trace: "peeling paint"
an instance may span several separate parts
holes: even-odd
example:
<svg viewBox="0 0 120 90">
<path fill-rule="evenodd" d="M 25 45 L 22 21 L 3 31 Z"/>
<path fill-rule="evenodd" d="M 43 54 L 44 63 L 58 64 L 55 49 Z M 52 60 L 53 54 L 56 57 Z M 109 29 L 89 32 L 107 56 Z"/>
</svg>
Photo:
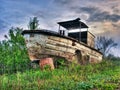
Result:
<svg viewBox="0 0 120 90">
<path fill-rule="evenodd" d="M 30 30 L 25 30 L 27 31 L 23 31 L 23 34 L 25 38 L 26 44 L 27 47 L 30 60 L 39 60 L 43 58 L 51 57 L 55 57 L 56 56 L 66 58 L 67 60 L 74 61 L 74 60 L 76 57 L 76 52 L 77 50 L 81 52 L 82 56 L 78 56 L 80 57 L 84 60 L 81 61 L 84 63 L 84 62 L 88 63 L 89 62 L 93 63 L 93 62 L 97 63 L 95 62 L 100 62 L 102 59 L 102 54 L 93 48 L 90 47 L 82 43 L 68 37 L 61 36 L 58 34 L 53 33 L 46 31 L 48 32 L 46 32 L 42 30 L 34 30 L 36 31 Z M 30 36 L 31 32 L 33 36 L 33 37 Z M 88 56 L 89 58 L 86 57 Z"/>
</svg>

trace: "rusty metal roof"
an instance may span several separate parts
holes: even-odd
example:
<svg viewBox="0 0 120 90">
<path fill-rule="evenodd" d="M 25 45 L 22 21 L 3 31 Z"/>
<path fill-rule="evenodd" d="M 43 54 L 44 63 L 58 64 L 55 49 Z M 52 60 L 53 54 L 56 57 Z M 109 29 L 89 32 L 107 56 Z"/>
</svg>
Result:
<svg viewBox="0 0 120 90">
<path fill-rule="evenodd" d="M 59 25 L 69 30 L 72 29 L 84 28 L 88 28 L 88 26 L 84 23 L 80 21 L 80 18 L 76 18 L 78 19 L 68 21 L 58 22 Z"/>
</svg>

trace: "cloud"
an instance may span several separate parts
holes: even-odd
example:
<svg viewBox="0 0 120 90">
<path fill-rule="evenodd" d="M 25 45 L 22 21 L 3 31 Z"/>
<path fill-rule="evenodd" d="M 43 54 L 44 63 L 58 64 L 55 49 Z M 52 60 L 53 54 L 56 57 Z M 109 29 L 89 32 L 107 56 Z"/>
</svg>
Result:
<svg viewBox="0 0 120 90">
<path fill-rule="evenodd" d="M 56 3 L 60 5 L 68 5 L 74 2 L 74 0 L 54 0 L 54 3 Z M 76 0 L 76 1 L 77 1 L 78 0 Z"/>
<path fill-rule="evenodd" d="M 88 13 L 90 14 L 89 21 L 95 22 L 99 22 L 107 20 L 105 21 L 111 21 L 116 22 L 120 20 L 120 15 L 113 14 L 109 14 L 109 12 L 103 12 L 105 11 L 101 12 L 103 11 L 99 12 L 98 13 L 99 9 L 97 12 L 95 11 L 92 13 Z"/>
<path fill-rule="evenodd" d="M 75 13 L 80 13 L 80 12 L 89 14 L 89 16 L 88 21 L 91 22 L 97 22 L 106 21 L 104 20 L 109 21 L 118 22 L 120 19 L 120 15 L 116 14 L 110 14 L 110 12 L 108 11 L 104 11 L 100 9 L 97 7 L 80 7 L 78 8 L 72 7 L 73 10 L 77 12 Z"/>
<path fill-rule="evenodd" d="M 120 15 L 119 11 L 120 12 L 119 8 L 120 8 L 118 3 L 120 3 L 120 1 L 118 0 L 101 0 L 103 1 L 97 0 L 90 0 L 92 1 L 86 0 L 54 0 L 54 3 L 58 5 L 57 9 L 58 8 L 61 8 L 61 10 L 64 10 L 62 11 L 70 14 L 71 12 L 75 12 L 75 14 L 79 14 L 79 16 L 82 16 L 82 14 L 87 15 L 87 17 L 89 16 L 89 18 L 86 19 L 89 19 L 86 21 L 91 22 L 100 22 L 107 21 L 118 22 L 120 19 Z M 67 12 L 68 11 L 70 12 Z"/>
</svg>

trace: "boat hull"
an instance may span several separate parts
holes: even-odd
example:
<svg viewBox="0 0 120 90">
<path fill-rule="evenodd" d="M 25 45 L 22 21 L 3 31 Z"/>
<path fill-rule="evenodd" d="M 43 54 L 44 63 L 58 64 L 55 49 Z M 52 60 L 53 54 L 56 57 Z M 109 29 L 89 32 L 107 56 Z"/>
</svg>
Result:
<svg viewBox="0 0 120 90">
<path fill-rule="evenodd" d="M 69 61 L 73 61 L 77 62 L 76 61 L 80 63 L 96 63 L 102 61 L 102 54 L 95 49 L 90 47 L 87 45 L 83 43 L 69 37 L 58 35 L 60 34 L 49 32 L 50 31 L 40 30 L 26 30 L 22 32 L 24 33 L 23 34 L 25 38 L 26 46 L 28 50 L 29 57 L 31 61 L 38 60 L 45 58 L 52 57 L 52 58 L 55 57 L 59 57 L 64 58 Z"/>
</svg>

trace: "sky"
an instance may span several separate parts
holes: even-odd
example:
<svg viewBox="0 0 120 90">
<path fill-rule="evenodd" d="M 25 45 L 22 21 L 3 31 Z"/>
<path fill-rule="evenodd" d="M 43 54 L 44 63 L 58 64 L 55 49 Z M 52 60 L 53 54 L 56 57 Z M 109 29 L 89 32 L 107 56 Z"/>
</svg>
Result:
<svg viewBox="0 0 120 90">
<path fill-rule="evenodd" d="M 58 27 L 57 22 L 62 21 L 70 20 L 75 19 L 79 17 L 83 21 L 89 26 L 89 31 L 96 35 L 97 36 L 104 36 L 113 38 L 114 41 L 118 43 L 118 46 L 110 52 L 113 53 L 117 56 L 120 56 L 120 0 L 0 0 L 0 40 L 2 40 L 4 39 L 4 35 L 8 33 L 8 30 L 12 27 L 20 27 L 24 29 L 28 29 L 28 23 L 31 17 L 38 17 L 39 21 L 39 28 L 47 29 L 55 31 L 56 30 L 58 30 Z"/>
</svg>

